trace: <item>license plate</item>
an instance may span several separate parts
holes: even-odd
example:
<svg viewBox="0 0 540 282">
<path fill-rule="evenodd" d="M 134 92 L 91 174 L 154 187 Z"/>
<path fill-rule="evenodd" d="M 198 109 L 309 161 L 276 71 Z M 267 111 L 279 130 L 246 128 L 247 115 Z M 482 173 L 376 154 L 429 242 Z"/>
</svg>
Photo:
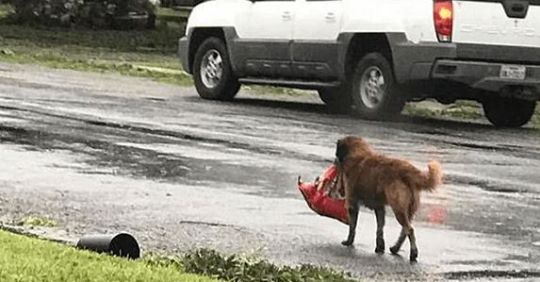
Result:
<svg viewBox="0 0 540 282">
<path fill-rule="evenodd" d="M 526 68 L 525 66 L 517 65 L 503 65 L 501 68 L 500 74 L 500 78 L 510 79 L 519 80 L 524 80 L 526 77 Z"/>
</svg>

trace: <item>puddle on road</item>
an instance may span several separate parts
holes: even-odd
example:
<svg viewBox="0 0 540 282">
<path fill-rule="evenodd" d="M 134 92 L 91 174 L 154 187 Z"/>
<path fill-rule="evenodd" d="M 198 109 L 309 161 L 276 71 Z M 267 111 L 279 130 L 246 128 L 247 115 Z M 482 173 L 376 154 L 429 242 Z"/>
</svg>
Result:
<svg viewBox="0 0 540 282">
<path fill-rule="evenodd" d="M 190 141 L 169 143 L 150 143 L 140 144 L 129 142 L 117 142 L 117 138 L 113 138 L 109 141 L 104 141 L 87 138 L 83 136 L 78 137 L 48 133 L 14 127 L 4 127 L 0 133 L 0 142 L 12 143 L 22 145 L 27 150 L 51 151 L 55 150 L 68 151 L 80 155 L 82 160 L 87 166 L 76 171 L 86 174 L 104 174 L 121 175 L 164 182 L 191 184 L 213 185 L 217 184 L 226 187 L 236 186 L 243 187 L 258 187 L 244 193 L 274 197 L 281 197 L 296 193 L 294 188 L 296 175 L 283 176 L 283 172 L 268 161 L 261 159 L 242 149 L 234 148 L 223 148 L 215 144 L 207 146 L 200 142 L 195 144 Z"/>
<path fill-rule="evenodd" d="M 93 139 L 70 132 L 71 135 L 46 133 L 40 131 L 4 126 L 0 134 L 0 141 L 24 145 L 26 150 L 66 150 L 81 156 L 81 161 L 88 165 L 77 170 L 86 174 L 101 174 L 122 175 L 164 182 L 204 185 L 218 185 L 227 189 L 234 187 L 256 187 L 252 189 L 243 189 L 241 193 L 270 197 L 298 197 L 295 187 L 296 170 L 308 181 L 320 172 L 302 173 L 301 163 L 294 163 L 290 160 L 277 160 L 274 156 L 265 158 L 265 155 L 253 153 L 241 148 L 229 147 L 222 144 L 206 143 L 199 141 L 161 138 L 159 142 L 151 138 L 138 135 L 126 136 L 118 136 L 121 132 L 115 131 L 116 136 L 109 136 L 102 133 L 91 132 Z M 470 201 L 466 197 L 474 197 L 471 202 L 478 202 L 478 198 L 487 197 L 477 187 L 487 191 L 508 192 L 519 194 L 522 190 L 472 178 L 463 179 L 450 174 L 446 182 L 460 185 L 451 187 L 461 187 L 462 193 L 450 195 L 454 199 L 441 198 L 437 195 L 425 195 L 429 210 L 425 210 L 418 216 L 426 223 L 455 225 L 460 228 L 493 232 L 495 227 L 487 228 L 460 226 L 461 221 L 468 222 L 467 218 L 456 219 L 452 209 L 456 208 L 457 215 Z M 493 206 L 483 204 L 479 207 L 466 207 L 474 211 L 470 218 L 485 220 L 480 208 L 485 208 L 497 215 L 498 210 Z M 530 211 L 538 207 L 521 207 Z M 490 196 L 494 202 L 498 198 Z M 136 143 L 132 141 L 140 141 L 146 143 Z M 441 191 L 447 192 L 444 186 Z M 513 228 L 517 228 L 514 224 L 510 224 Z"/>
</svg>

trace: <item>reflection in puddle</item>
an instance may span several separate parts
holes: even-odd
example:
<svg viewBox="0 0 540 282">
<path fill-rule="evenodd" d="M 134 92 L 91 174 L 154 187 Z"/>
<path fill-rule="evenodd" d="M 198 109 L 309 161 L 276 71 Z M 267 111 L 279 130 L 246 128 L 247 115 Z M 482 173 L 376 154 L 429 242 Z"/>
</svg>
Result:
<svg viewBox="0 0 540 282">
<path fill-rule="evenodd" d="M 271 163 L 259 158 L 256 154 L 235 148 L 229 149 L 222 146 L 202 146 L 200 142 L 186 141 L 177 139 L 168 143 L 141 143 L 125 142 L 125 137 L 118 142 L 119 136 L 97 139 L 106 136 L 99 135 L 64 135 L 20 128 L 4 128 L 0 136 L 0 142 L 13 143 L 23 145 L 25 149 L 46 151 L 51 150 L 70 151 L 79 155 L 81 159 L 88 167 L 76 170 L 84 174 L 102 175 L 106 174 L 139 177 L 164 182 L 181 183 L 185 184 L 218 183 L 222 187 L 231 187 L 238 186 L 255 188 L 245 193 L 272 197 L 282 197 L 297 192 L 293 189 L 295 176 L 283 177 L 283 173 Z M 143 138 L 139 139 L 130 136 L 130 140 L 150 141 Z"/>
</svg>

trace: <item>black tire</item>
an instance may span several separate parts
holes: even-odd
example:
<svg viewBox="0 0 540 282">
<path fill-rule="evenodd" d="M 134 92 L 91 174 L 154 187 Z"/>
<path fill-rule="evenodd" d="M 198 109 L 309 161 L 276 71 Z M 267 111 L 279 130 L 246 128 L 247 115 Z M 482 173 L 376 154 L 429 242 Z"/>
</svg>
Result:
<svg viewBox="0 0 540 282">
<path fill-rule="evenodd" d="M 394 117 L 401 112 L 406 102 L 406 98 L 400 90 L 395 80 L 391 65 L 387 58 L 380 53 L 374 52 L 366 55 L 358 62 L 352 77 L 352 87 L 351 94 L 353 111 L 361 117 L 368 119 L 386 119 Z M 378 85 L 372 89 L 378 89 L 375 95 L 370 95 L 371 91 L 367 85 L 371 83 L 379 84 L 382 80 L 382 88 Z M 371 75 L 373 71 L 378 75 L 375 82 L 367 78 L 367 75 Z M 363 79 L 368 79 L 365 82 Z"/>
<path fill-rule="evenodd" d="M 196 89 L 200 97 L 204 99 L 229 101 L 233 99 L 240 89 L 240 85 L 236 77 L 234 76 L 225 43 L 220 38 L 214 37 L 210 37 L 204 41 L 199 47 L 195 55 L 193 67 L 193 78 Z M 203 64 L 207 64 L 208 56 L 215 58 L 217 53 L 221 61 L 221 76 L 215 79 L 203 78 L 205 74 L 206 70 L 202 71 Z M 215 71 L 215 73 L 219 73 L 219 71 Z"/>
<path fill-rule="evenodd" d="M 513 98 L 499 97 L 490 97 L 482 101 L 485 116 L 495 127 L 502 128 L 514 128 L 523 126 L 530 121 L 535 111 L 536 105 L 536 101 L 531 101 Z"/>
<path fill-rule="evenodd" d="M 348 113 L 351 108 L 351 100 L 350 91 L 344 87 L 338 88 L 330 88 L 320 89 L 318 92 L 320 98 L 326 105 L 330 112 L 335 113 Z"/>
</svg>

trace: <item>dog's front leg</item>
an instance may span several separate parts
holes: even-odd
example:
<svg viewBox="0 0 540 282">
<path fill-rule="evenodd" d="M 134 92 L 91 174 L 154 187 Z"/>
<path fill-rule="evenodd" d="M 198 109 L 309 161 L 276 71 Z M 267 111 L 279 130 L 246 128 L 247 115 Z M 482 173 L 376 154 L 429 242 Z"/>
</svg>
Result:
<svg viewBox="0 0 540 282">
<path fill-rule="evenodd" d="M 350 246 L 354 244 L 356 230 L 358 217 L 359 207 L 358 203 L 352 202 L 354 203 L 347 203 L 347 207 L 349 219 L 349 233 L 347 239 L 341 243 L 345 246 Z"/>
<path fill-rule="evenodd" d="M 384 233 L 385 217 L 385 207 L 383 206 L 384 207 L 379 207 L 375 209 L 375 213 L 377 222 L 376 243 L 376 247 L 375 252 L 380 254 L 384 253 L 385 249 Z"/>
<path fill-rule="evenodd" d="M 349 232 L 348 236 L 346 240 L 341 243 L 345 246 L 350 246 L 354 244 L 355 235 L 357 224 L 359 208 L 359 202 L 357 198 L 354 194 L 349 185 L 347 177 L 341 166 L 338 166 L 339 171 L 338 176 L 338 182 L 339 188 L 343 189 L 345 192 L 346 208 L 348 213 L 349 227 Z"/>
</svg>

